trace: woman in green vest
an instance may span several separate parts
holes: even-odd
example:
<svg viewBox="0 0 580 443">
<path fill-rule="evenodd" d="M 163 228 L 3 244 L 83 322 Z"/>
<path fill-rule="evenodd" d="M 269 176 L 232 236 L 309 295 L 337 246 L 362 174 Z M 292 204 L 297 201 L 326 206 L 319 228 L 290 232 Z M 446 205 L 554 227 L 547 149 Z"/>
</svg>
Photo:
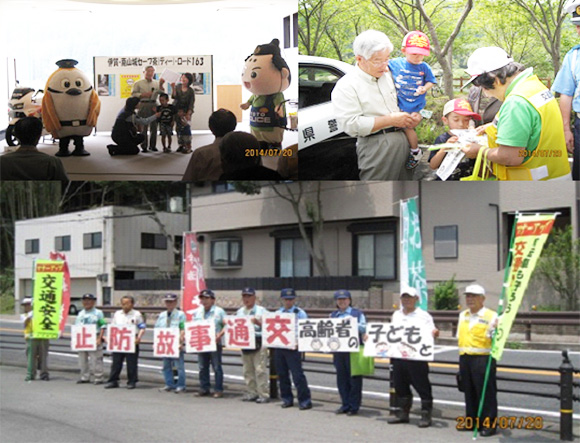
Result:
<svg viewBox="0 0 580 443">
<path fill-rule="evenodd" d="M 533 73 L 533 68 L 527 68 L 516 62 L 502 49 L 497 47 L 484 47 L 476 50 L 469 58 L 467 71 L 471 76 L 469 83 L 482 87 L 485 95 L 500 100 L 502 105 L 492 124 L 485 131 L 488 136 L 488 147 L 474 143 L 463 149 L 468 158 L 476 158 L 480 150 L 484 150 L 492 172 L 498 180 L 570 180 L 571 176 L 561 115 L 557 101 L 552 94 Z"/>
</svg>

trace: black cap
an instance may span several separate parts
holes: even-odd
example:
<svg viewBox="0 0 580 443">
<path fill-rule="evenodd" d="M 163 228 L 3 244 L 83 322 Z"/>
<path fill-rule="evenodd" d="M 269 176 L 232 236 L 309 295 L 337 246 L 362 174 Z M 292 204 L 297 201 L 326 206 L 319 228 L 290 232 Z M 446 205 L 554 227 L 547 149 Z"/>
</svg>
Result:
<svg viewBox="0 0 580 443">
<path fill-rule="evenodd" d="M 255 289 L 251 287 L 245 287 L 242 291 L 242 295 L 256 295 Z"/>
<path fill-rule="evenodd" d="M 96 300 L 96 296 L 90 293 L 86 293 L 80 298 L 83 300 Z"/>
<path fill-rule="evenodd" d="M 199 297 L 205 297 L 215 299 L 215 295 L 213 291 L 210 289 L 205 289 L 200 292 Z"/>
<path fill-rule="evenodd" d="M 294 289 L 292 288 L 286 288 L 281 290 L 281 298 L 284 299 L 292 299 L 296 298 L 296 294 Z"/>
<path fill-rule="evenodd" d="M 168 293 L 170 294 L 166 294 L 163 299 L 165 301 L 175 301 L 179 298 L 178 297 L 176 294 Z"/>
<path fill-rule="evenodd" d="M 59 68 L 74 68 L 78 63 L 79 62 L 73 59 L 63 59 L 56 62 L 56 63 Z"/>
</svg>

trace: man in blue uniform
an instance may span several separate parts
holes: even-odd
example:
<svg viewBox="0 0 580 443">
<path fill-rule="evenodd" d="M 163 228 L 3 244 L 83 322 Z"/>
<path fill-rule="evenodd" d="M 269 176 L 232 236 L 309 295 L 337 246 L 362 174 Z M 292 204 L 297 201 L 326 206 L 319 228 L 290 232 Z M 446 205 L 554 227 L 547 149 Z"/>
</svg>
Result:
<svg viewBox="0 0 580 443">
<path fill-rule="evenodd" d="M 337 386 L 341 399 L 341 407 L 334 412 L 337 414 L 346 414 L 350 416 L 358 414 L 362 399 L 362 390 L 363 380 L 362 376 L 351 376 L 350 353 L 342 352 L 335 352 L 333 355 L 333 362 L 336 370 L 337 380 Z M 338 318 L 353 317 L 357 319 L 359 332 L 359 342 L 362 343 L 362 338 L 366 331 L 366 319 L 362 311 L 352 307 L 352 299 L 349 291 L 343 289 L 335 292 L 334 299 L 338 309 L 330 314 L 330 318 Z"/>
<path fill-rule="evenodd" d="M 293 406 L 293 398 L 292 387 L 290 379 L 290 371 L 296 388 L 299 405 L 300 410 L 312 409 L 311 395 L 306 378 L 303 371 L 301 359 L 301 353 L 296 349 L 275 349 L 275 364 L 277 373 L 279 377 L 279 384 L 283 403 L 280 407 L 285 408 Z M 296 317 L 296 321 L 308 318 L 304 310 L 295 305 L 296 294 L 293 288 L 286 288 L 281 291 L 281 296 L 284 306 L 277 311 L 279 313 L 293 313 Z"/>
<path fill-rule="evenodd" d="M 561 68 L 557 75 L 552 88 L 553 91 L 561 94 L 560 99 L 560 109 L 563 117 L 565 138 L 568 152 L 573 153 L 573 157 L 572 176 L 573 180 L 580 180 L 580 45 L 576 45 L 566 54 Z M 572 17 L 571 21 L 576 27 L 577 32 L 580 36 L 580 0 L 568 0 L 565 6 L 566 12 L 571 13 Z M 572 131 L 570 126 L 571 114 L 573 110 L 575 117 Z"/>
</svg>

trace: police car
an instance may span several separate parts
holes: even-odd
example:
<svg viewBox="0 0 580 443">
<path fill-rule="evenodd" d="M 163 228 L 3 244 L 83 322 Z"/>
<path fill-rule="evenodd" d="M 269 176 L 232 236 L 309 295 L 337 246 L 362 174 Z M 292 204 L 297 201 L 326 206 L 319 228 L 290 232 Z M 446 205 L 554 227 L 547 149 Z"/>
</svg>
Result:
<svg viewBox="0 0 580 443">
<path fill-rule="evenodd" d="M 298 154 L 299 162 L 299 179 L 304 180 L 339 180 L 358 179 L 358 169 L 356 157 L 356 139 L 345 134 L 336 119 L 331 101 L 331 93 L 338 80 L 355 67 L 340 61 L 327 58 L 308 56 L 299 56 L 299 150 Z"/>
</svg>

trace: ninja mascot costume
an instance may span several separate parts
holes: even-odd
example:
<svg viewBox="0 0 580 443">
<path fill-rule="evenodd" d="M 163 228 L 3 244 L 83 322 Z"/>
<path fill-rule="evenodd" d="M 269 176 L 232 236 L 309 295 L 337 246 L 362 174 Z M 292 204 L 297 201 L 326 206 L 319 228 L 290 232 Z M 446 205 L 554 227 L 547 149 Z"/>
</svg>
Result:
<svg viewBox="0 0 580 443">
<path fill-rule="evenodd" d="M 42 113 L 45 126 L 52 136 L 59 139 L 59 151 L 55 154 L 62 157 L 71 155 L 68 148 L 69 142 L 73 140 L 75 148 L 72 156 L 87 156 L 91 154 L 84 149 L 83 138 L 91 133 L 96 124 L 100 109 L 100 101 L 95 90 L 86 75 L 74 66 L 79 62 L 69 59 L 64 59 L 56 63 L 59 68 L 48 78 L 42 103 Z"/>
<path fill-rule="evenodd" d="M 253 94 L 247 102 L 240 105 L 241 109 L 246 110 L 251 106 L 250 115 L 251 132 L 260 142 L 260 148 L 280 148 L 287 122 L 284 95 L 281 93 L 289 87 L 291 79 L 290 70 L 286 62 L 281 56 L 278 39 L 274 39 L 270 43 L 257 46 L 253 54 L 246 59 L 242 76 L 243 86 Z"/>
</svg>

